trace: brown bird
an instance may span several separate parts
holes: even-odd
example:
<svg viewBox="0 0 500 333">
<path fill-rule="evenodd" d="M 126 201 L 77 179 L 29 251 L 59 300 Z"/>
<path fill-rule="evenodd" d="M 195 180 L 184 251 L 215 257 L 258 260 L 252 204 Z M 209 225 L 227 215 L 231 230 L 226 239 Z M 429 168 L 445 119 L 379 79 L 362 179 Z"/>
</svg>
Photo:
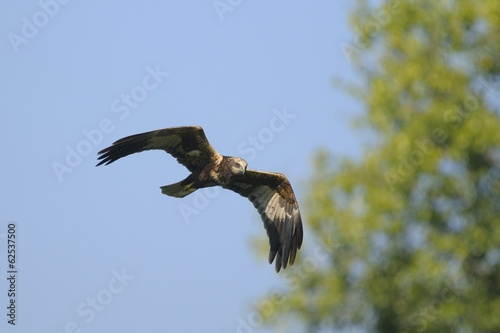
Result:
<svg viewBox="0 0 500 333">
<path fill-rule="evenodd" d="M 288 263 L 293 264 L 295 260 L 297 251 L 301 246 L 303 238 L 303 230 L 300 213 L 297 201 L 289 181 L 284 175 L 279 173 L 257 171 L 247 169 L 247 162 L 241 158 L 221 155 L 213 148 L 207 139 L 202 128 L 198 126 L 188 126 L 162 129 L 129 136 L 116 141 L 113 145 L 100 151 L 98 159 L 101 161 L 96 165 L 109 164 L 127 155 L 153 149 L 165 151 L 174 157 L 192 173 L 186 178 L 179 182 L 161 187 L 162 193 L 174 197 L 183 197 L 192 193 L 200 188 L 219 186 L 233 191 L 249 199 L 257 209 L 260 214 L 269 238 L 270 251 L 268 260 L 270 264 L 276 259 L 275 267 L 277 272 L 286 267 Z"/>
</svg>

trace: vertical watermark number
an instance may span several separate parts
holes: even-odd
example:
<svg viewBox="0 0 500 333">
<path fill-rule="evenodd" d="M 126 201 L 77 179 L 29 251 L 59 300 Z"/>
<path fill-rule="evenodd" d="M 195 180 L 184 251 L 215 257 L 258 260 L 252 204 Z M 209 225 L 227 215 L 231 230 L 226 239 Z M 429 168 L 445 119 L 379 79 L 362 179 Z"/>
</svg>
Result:
<svg viewBox="0 0 500 333">
<path fill-rule="evenodd" d="M 6 274 L 8 283 L 7 284 L 7 295 L 8 299 L 7 312 L 7 320 L 8 324 L 15 325 L 16 323 L 16 306 L 17 308 L 16 299 L 16 295 L 17 291 L 16 287 L 17 283 L 17 275 L 18 269 L 16 260 L 17 258 L 17 227 L 15 223 L 11 222 L 7 226 L 7 267 Z"/>
</svg>

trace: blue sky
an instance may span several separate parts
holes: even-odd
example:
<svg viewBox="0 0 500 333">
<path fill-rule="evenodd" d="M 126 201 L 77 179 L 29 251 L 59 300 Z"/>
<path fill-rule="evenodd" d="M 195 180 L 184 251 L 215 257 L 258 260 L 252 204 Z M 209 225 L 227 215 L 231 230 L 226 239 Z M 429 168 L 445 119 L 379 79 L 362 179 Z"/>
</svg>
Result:
<svg viewBox="0 0 500 333">
<path fill-rule="evenodd" d="M 313 172 L 311 160 L 318 148 L 327 148 L 336 156 L 360 154 L 360 134 L 349 125 L 360 108 L 347 94 L 332 84 L 332 78 L 356 79 L 355 71 L 338 46 L 353 41 L 353 33 L 347 25 L 349 6 L 344 3 L 317 1 L 303 3 L 251 1 L 192 1 L 169 3 L 148 0 L 140 3 L 106 3 L 94 1 L 28 1 L 7 3 L 1 13 L 0 113 L 3 161 L 1 167 L 2 199 L 0 203 L 0 276 L 7 275 L 6 233 L 9 222 L 17 224 L 16 327 L 7 324 L 8 287 L 6 279 L 0 281 L 0 331 L 35 332 L 233 332 L 262 331 L 254 302 L 268 293 L 287 288 L 286 274 L 276 274 L 265 258 L 257 256 L 250 238 L 266 234 L 259 216 L 250 202 L 229 191 L 204 190 L 180 200 L 162 195 L 158 187 L 186 178 L 187 170 L 161 151 L 132 155 L 109 166 L 95 168 L 97 152 L 123 136 L 166 127 L 200 124 L 214 147 L 223 154 L 246 157 L 250 168 L 284 173 L 289 177 L 301 204 L 305 201 L 307 181 Z M 296 266 L 313 253 L 315 244 L 307 229 L 307 208 L 302 206 L 306 238 Z"/>
</svg>

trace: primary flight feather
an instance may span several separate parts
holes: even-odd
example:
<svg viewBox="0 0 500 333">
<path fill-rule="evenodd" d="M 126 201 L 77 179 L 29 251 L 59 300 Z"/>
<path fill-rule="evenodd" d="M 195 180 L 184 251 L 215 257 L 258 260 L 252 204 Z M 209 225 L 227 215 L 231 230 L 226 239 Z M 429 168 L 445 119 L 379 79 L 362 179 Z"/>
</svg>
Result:
<svg viewBox="0 0 500 333">
<path fill-rule="evenodd" d="M 221 155 L 211 146 L 206 137 L 202 128 L 198 126 L 187 126 L 162 129 L 129 136 L 116 141 L 113 145 L 100 151 L 98 157 L 100 161 L 97 165 L 106 165 L 128 155 L 148 150 L 163 150 L 176 158 L 178 162 L 186 167 L 191 173 L 188 177 L 179 182 L 161 187 L 163 194 L 175 197 L 183 197 L 192 193 L 200 188 L 218 186 L 231 190 L 249 199 L 261 215 L 269 240 L 270 247 L 269 264 L 276 259 L 275 266 L 277 273 L 288 264 L 292 265 L 295 260 L 297 251 L 301 246 L 303 238 L 303 231 L 300 212 L 297 201 L 289 181 L 283 174 L 251 170 L 247 169 L 247 162 L 241 158 Z"/>
</svg>

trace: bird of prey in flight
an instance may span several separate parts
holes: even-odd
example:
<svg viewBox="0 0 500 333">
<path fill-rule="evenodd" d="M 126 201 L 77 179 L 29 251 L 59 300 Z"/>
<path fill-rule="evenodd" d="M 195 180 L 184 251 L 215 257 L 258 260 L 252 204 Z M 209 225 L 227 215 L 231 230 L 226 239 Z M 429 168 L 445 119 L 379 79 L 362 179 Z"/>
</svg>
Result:
<svg viewBox="0 0 500 333">
<path fill-rule="evenodd" d="M 303 238 L 303 228 L 298 204 L 290 183 L 284 174 L 259 171 L 247 169 L 247 162 L 241 158 L 221 155 L 213 148 L 207 139 L 202 128 L 198 126 L 184 126 L 157 130 L 129 136 L 114 142 L 111 146 L 100 151 L 97 166 L 109 164 L 127 155 L 148 150 L 163 150 L 174 157 L 192 173 L 186 178 L 179 182 L 161 187 L 162 193 L 171 196 L 180 198 L 190 194 L 200 188 L 219 186 L 233 191 L 249 199 L 253 204 L 260 214 L 269 238 L 270 250 L 268 260 L 270 264 L 276 259 L 275 266 L 277 273 L 288 264 L 292 265 L 295 260 L 297 251 L 301 246 Z"/>
</svg>

